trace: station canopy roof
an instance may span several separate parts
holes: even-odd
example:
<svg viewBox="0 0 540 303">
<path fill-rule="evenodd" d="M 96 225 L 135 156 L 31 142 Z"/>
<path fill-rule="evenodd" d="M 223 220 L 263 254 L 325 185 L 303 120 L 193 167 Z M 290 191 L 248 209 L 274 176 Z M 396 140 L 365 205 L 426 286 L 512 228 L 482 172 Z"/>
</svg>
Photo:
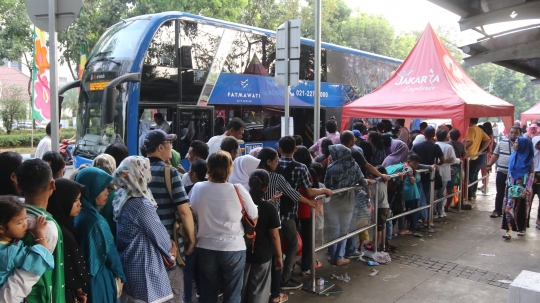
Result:
<svg viewBox="0 0 540 303">
<path fill-rule="evenodd" d="M 461 17 L 458 21 L 461 31 L 472 30 L 484 35 L 475 43 L 461 47 L 462 51 L 471 57 L 464 58 L 464 66 L 471 66 L 489 62 L 494 63 L 533 77 L 536 84 L 540 83 L 540 0 L 427 0 Z M 504 25 L 507 30 L 500 32 L 489 32 L 486 26 L 509 21 Z"/>
<path fill-rule="evenodd" d="M 344 106 L 342 113 L 342 128 L 346 129 L 352 118 L 402 118 L 407 119 L 418 118 L 443 119 L 448 118 L 452 119 L 452 125 L 464 134 L 468 126 L 468 118 L 491 117 L 502 117 L 505 125 L 512 125 L 513 121 L 514 109 L 513 105 L 490 94 L 481 88 L 470 78 L 456 61 L 438 38 L 432 27 L 428 24 L 424 32 L 404 62 L 392 76 L 382 85 L 371 93 Z"/>
</svg>

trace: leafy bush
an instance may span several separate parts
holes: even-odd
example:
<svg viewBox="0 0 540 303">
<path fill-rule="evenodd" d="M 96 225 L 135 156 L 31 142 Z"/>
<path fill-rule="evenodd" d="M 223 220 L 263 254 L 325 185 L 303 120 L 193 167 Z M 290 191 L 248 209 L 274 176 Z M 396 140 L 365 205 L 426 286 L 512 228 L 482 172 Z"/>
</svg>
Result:
<svg viewBox="0 0 540 303">
<path fill-rule="evenodd" d="M 30 133 L 26 134 L 18 134 L 4 135 L 0 135 L 0 148 L 20 147 L 31 146 L 31 137 L 32 137 Z M 76 133 L 73 131 L 62 131 L 62 135 L 61 139 L 67 139 L 72 137 Z M 43 133 L 39 134 L 34 133 L 34 146 L 36 146 L 39 142 L 45 135 L 44 131 Z"/>
</svg>

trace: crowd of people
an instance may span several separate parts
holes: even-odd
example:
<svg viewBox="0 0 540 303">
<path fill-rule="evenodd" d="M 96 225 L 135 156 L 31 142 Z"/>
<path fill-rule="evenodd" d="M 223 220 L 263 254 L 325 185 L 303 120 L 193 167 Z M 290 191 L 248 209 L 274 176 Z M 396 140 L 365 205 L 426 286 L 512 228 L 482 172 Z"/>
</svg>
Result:
<svg viewBox="0 0 540 303">
<path fill-rule="evenodd" d="M 540 187 L 540 136 L 533 126 L 523 137 L 519 126 L 512 126 L 496 144 L 490 122 L 478 126 L 478 119 L 471 119 L 465 138 L 448 124 L 435 128 L 422 123 L 419 130 L 408 130 L 400 118 L 393 124 L 387 119 L 372 127 L 359 120 L 341 134 L 334 118 L 325 123 L 327 135 L 308 148 L 304 146 L 300 136 L 283 136 L 275 148 L 256 148 L 243 156 L 237 140 L 242 136 L 245 126 L 241 119 L 235 118 L 223 129 L 225 134 L 213 137 L 209 142 L 192 141 L 186 157 L 190 163 L 188 171 L 173 161 L 173 142 L 178 137 L 159 128 L 145 134 L 141 156 L 128 156 L 127 148 L 120 143 L 112 144 L 89 165 L 83 165 L 65 177 L 66 160 L 60 153 L 42 150 L 39 158 L 23 160 L 22 156 L 14 152 L 0 153 L 0 255 L 4 261 L 0 267 L 0 298 L 5 302 L 101 302 L 191 302 L 196 295 L 198 302 L 217 302 L 221 295 L 224 302 L 286 302 L 289 298 L 283 290 L 299 289 L 303 284 L 293 276 L 296 264 L 300 269 L 300 276 L 311 275 L 311 265 L 323 266 L 307 244 L 299 250 L 299 239 L 304 243 L 326 236 L 334 239 L 375 222 L 379 241 L 375 244 L 367 231 L 330 246 L 328 250 L 328 264 L 340 266 L 376 247 L 394 249 L 389 241 L 396 235 L 412 235 L 417 228 L 429 225 L 427 209 L 393 220 L 387 220 L 393 216 L 429 204 L 431 194 L 436 200 L 450 195 L 464 178 L 460 163 L 469 157 L 469 182 L 475 182 L 483 166 L 487 175 L 493 165 L 497 165 L 495 210 L 490 216 L 502 219 L 505 239 L 511 239 L 510 230 L 523 237 L 528 226 L 532 199 Z M 433 206 L 433 216 L 442 218 L 456 203 L 452 197 Z M 466 197 L 469 203 L 475 199 L 478 188 L 472 184 Z M 437 170 L 435 190 L 432 194 L 430 172 Z M 357 186 L 362 187 L 332 195 L 332 190 Z M 377 207 L 377 217 L 372 219 L 373 206 Z M 312 199 L 322 195 L 327 197 L 324 201 Z M 312 223 L 316 226 L 316 234 L 312 234 Z M 387 242 L 382 244 L 383 232 Z"/>
</svg>

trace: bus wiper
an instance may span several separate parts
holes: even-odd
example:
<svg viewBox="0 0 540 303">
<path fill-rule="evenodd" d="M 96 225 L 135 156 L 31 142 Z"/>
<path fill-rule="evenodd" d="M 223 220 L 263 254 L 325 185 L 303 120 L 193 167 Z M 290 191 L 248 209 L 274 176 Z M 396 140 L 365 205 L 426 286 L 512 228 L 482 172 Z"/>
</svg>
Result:
<svg viewBox="0 0 540 303">
<path fill-rule="evenodd" d="M 113 52 L 111 51 L 102 51 L 104 52 L 99 52 L 95 54 L 88 58 L 86 63 L 85 64 L 84 70 L 85 69 L 86 69 L 92 58 L 106 54 Z M 100 61 L 98 60 L 94 60 L 93 62 Z"/>
<path fill-rule="evenodd" d="M 118 65 L 120 65 L 122 64 L 118 61 L 114 60 L 113 61 L 114 57 L 102 57 L 104 58 L 100 58 L 93 61 L 94 62 L 107 61 L 112 62 Z"/>
</svg>

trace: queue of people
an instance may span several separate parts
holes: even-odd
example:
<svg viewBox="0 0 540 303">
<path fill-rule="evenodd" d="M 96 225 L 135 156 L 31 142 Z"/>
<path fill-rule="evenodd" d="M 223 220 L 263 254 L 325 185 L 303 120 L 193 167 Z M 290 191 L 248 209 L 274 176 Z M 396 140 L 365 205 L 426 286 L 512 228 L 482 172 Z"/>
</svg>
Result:
<svg viewBox="0 0 540 303">
<path fill-rule="evenodd" d="M 0 298 L 6 302 L 191 302 L 196 295 L 199 302 L 217 302 L 221 295 L 224 302 L 286 302 L 289 298 L 283 290 L 299 289 L 304 285 L 293 276 L 295 263 L 299 265 L 301 276 L 311 275 L 311 263 L 324 267 L 307 244 L 299 251 L 298 236 L 305 244 L 320 236 L 323 225 L 332 239 L 370 224 L 372 206 L 378 205 L 376 222 L 379 242 L 373 243 L 366 231 L 328 248 L 328 264 L 342 266 L 376 246 L 394 249 L 389 240 L 396 235 L 411 235 L 420 224 L 428 226 L 428 210 L 417 212 L 393 221 L 387 218 L 428 204 L 431 193 L 429 173 L 418 173 L 418 169 L 439 170 L 441 183 L 435 187 L 434 198 L 441 198 L 452 192 L 463 160 L 489 149 L 493 154 L 488 161 L 488 170 L 497 163 L 497 195 L 493 217 L 501 217 L 505 239 L 510 239 L 512 230 L 523 236 L 528 225 L 531 201 L 536 192 L 540 173 L 540 136 L 521 137 L 519 127 L 510 128 L 508 139 L 502 139 L 494 148 L 487 124 L 481 129 L 476 126 L 478 119 L 472 119 L 464 144 L 458 141 L 462 134 L 444 125 L 436 129 L 426 125 L 419 134 L 404 128 L 402 121 L 389 127 L 383 123 L 370 129 L 360 121 L 353 124 L 352 130 L 339 133 L 334 118 L 326 122 L 327 135 L 309 148 L 303 146 L 301 138 L 283 136 L 275 149 L 266 147 L 252 150 L 249 155 L 239 155 L 238 139 L 246 125 L 235 117 L 223 134 L 212 138 L 208 144 L 194 140 L 187 154 L 191 167 L 182 173 L 170 164 L 173 154 L 172 143 L 178 137 L 159 129 L 148 132 L 144 139 L 143 149 L 145 156 L 128 156 L 126 147 L 116 142 L 89 165 L 82 166 L 64 179 L 66 162 L 58 152 L 47 151 L 40 158 L 24 161 L 20 154 L 12 152 L 0 153 L 0 209 L 0 255 L 10 260 L 0 270 Z M 444 217 L 454 203 L 450 198 L 433 207 L 435 217 Z M 483 160 L 471 159 L 469 171 L 478 175 Z M 357 185 L 364 187 L 332 196 L 333 190 Z M 329 202 L 314 201 L 312 197 L 325 195 Z M 375 178 L 381 180 L 376 188 L 370 187 Z M 475 199 L 475 190 L 472 186 L 469 200 Z M 380 242 L 385 232 L 387 243 Z M 310 229 L 314 222 L 317 234 Z"/>
</svg>

